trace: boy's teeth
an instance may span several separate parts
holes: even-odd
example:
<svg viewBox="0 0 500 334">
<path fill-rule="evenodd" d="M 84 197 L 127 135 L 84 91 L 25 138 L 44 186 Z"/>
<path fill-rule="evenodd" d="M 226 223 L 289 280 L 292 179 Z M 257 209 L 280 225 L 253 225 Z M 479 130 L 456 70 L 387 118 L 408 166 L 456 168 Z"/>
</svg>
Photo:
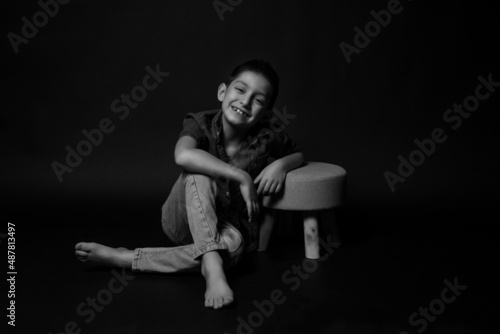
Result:
<svg viewBox="0 0 500 334">
<path fill-rule="evenodd" d="M 244 116 L 248 116 L 244 113 L 239 109 L 235 107 L 232 107 L 233 110 L 239 114 Z"/>
</svg>

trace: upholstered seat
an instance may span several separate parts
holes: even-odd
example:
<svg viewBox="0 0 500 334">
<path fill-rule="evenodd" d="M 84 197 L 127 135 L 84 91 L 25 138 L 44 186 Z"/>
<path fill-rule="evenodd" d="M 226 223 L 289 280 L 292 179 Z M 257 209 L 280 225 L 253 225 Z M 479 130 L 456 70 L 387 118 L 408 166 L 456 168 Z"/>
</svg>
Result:
<svg viewBox="0 0 500 334">
<path fill-rule="evenodd" d="M 304 230 L 305 248 L 306 258 L 319 259 L 318 211 L 323 210 L 329 210 L 341 206 L 344 200 L 345 189 L 346 171 L 342 167 L 332 164 L 317 162 L 308 162 L 302 166 L 289 172 L 287 175 L 284 188 L 279 194 L 263 197 L 263 206 L 269 208 L 283 210 L 303 211 L 304 220 Z M 267 245 L 274 221 L 274 217 L 266 217 L 261 230 L 260 246 L 260 250 L 267 248 Z M 328 224 L 332 232 L 333 246 L 340 246 L 340 240 L 335 220 L 331 211 L 331 220 Z"/>
</svg>

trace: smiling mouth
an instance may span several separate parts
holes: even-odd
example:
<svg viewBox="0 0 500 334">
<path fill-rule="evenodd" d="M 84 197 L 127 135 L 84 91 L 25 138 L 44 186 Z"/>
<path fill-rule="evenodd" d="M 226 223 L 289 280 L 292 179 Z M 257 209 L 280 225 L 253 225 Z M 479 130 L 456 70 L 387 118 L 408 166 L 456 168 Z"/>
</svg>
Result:
<svg viewBox="0 0 500 334">
<path fill-rule="evenodd" d="M 233 106 L 231 106 L 232 110 L 236 113 L 242 116 L 249 117 L 251 116 L 249 114 L 245 112 L 240 109 Z"/>
</svg>

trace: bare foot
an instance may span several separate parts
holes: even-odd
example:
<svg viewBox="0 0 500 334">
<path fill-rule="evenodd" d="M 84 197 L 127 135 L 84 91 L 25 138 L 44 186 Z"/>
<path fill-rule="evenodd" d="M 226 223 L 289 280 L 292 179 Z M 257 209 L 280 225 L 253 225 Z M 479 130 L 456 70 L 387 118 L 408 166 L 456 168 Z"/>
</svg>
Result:
<svg viewBox="0 0 500 334">
<path fill-rule="evenodd" d="M 218 251 L 212 251 L 204 254 L 202 258 L 202 264 L 201 268 L 202 274 L 205 278 L 206 282 L 205 307 L 212 307 L 215 309 L 221 308 L 232 303 L 234 299 L 232 290 L 228 285 L 225 274 L 223 270 L 223 263 Z"/>
<path fill-rule="evenodd" d="M 122 247 L 118 248 L 113 248 L 93 242 L 81 242 L 75 245 L 75 254 L 80 261 L 85 262 L 89 261 L 89 262 L 117 267 L 131 268 L 134 254 L 134 251 Z"/>
</svg>

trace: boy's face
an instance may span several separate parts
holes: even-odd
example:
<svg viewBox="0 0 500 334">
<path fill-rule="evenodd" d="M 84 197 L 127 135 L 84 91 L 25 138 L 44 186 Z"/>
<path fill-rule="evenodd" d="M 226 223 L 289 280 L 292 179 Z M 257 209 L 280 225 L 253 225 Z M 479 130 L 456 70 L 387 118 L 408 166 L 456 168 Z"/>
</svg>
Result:
<svg viewBox="0 0 500 334">
<path fill-rule="evenodd" d="M 227 86 L 224 83 L 219 86 L 218 95 L 219 102 L 222 102 L 222 112 L 227 122 L 236 127 L 248 128 L 258 123 L 260 119 L 267 111 L 272 88 L 270 84 L 266 78 L 260 74 L 250 71 L 243 72 Z"/>
</svg>

